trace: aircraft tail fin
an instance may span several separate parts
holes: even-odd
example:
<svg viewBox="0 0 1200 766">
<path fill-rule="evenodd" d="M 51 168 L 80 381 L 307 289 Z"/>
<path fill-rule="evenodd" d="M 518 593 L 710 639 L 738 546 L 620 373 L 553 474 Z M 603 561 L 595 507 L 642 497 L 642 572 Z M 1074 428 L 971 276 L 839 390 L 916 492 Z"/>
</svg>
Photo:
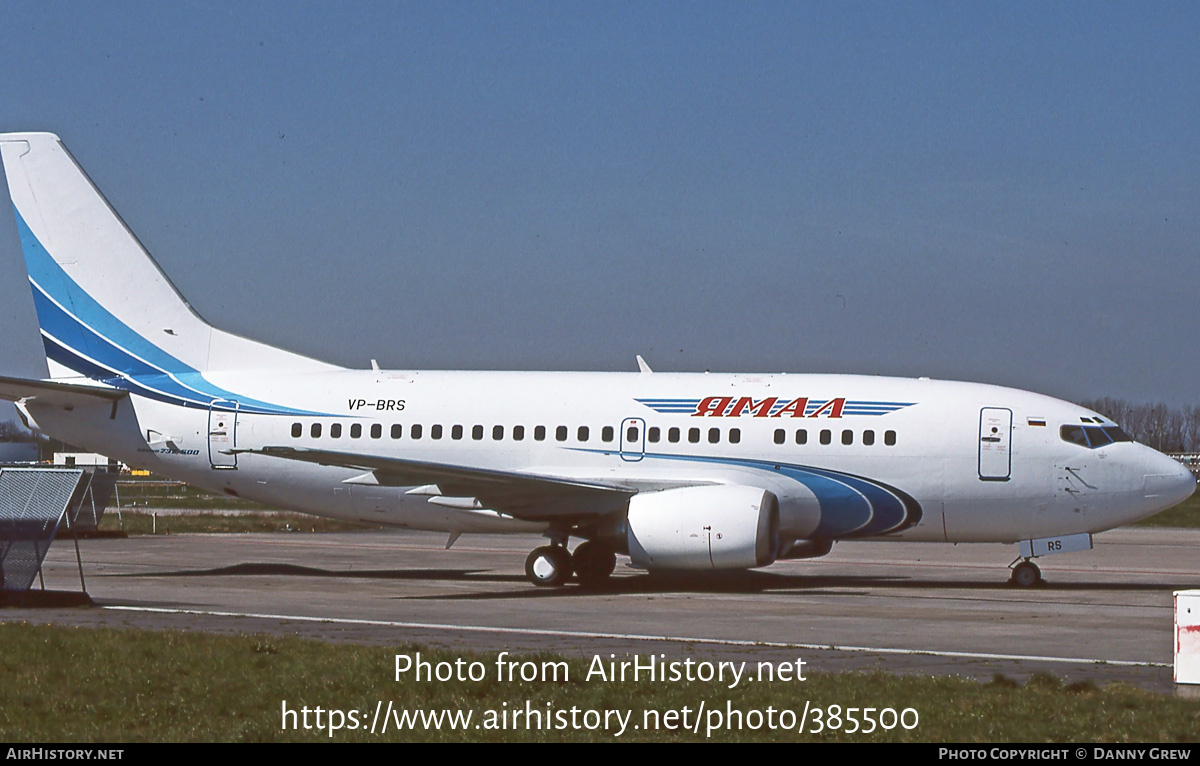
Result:
<svg viewBox="0 0 1200 766">
<path fill-rule="evenodd" d="M 215 329 L 196 313 L 53 133 L 0 133 L 0 147 L 52 380 L 85 377 L 123 387 L 130 379 L 191 375 L 208 371 L 259 369 L 300 372 L 335 368 L 327 364 Z"/>
</svg>

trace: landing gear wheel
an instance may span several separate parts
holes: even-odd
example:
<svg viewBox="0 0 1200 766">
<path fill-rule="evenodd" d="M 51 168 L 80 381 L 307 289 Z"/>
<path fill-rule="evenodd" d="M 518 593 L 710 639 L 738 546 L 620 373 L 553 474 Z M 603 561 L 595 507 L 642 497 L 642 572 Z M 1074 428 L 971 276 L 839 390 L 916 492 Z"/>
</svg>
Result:
<svg viewBox="0 0 1200 766">
<path fill-rule="evenodd" d="M 564 546 L 541 546 L 533 550 L 527 558 L 525 567 L 526 575 L 535 586 L 555 587 L 563 585 L 571 576 L 573 571 L 571 555 Z"/>
<path fill-rule="evenodd" d="M 573 559 L 576 576 L 582 586 L 593 587 L 603 584 L 614 571 L 616 562 L 615 554 L 607 547 L 600 543 L 592 541 L 585 541 L 576 548 L 573 554 Z"/>
<path fill-rule="evenodd" d="M 1012 570 L 1010 582 L 1018 587 L 1029 588 L 1040 584 L 1043 582 L 1041 573 L 1039 567 L 1032 562 L 1027 560 L 1016 565 Z"/>
</svg>

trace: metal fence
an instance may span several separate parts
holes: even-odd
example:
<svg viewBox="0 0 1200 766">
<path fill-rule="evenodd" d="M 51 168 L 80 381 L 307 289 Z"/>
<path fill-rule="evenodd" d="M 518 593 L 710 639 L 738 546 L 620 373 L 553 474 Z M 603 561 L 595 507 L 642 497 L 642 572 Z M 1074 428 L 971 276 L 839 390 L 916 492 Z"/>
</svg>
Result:
<svg viewBox="0 0 1200 766">
<path fill-rule="evenodd" d="M 1193 474 L 1200 476 L 1200 453 L 1169 453 L 1169 455 L 1191 470 Z"/>
<path fill-rule="evenodd" d="M 0 471 L 0 590 L 24 591 L 30 588 L 40 572 L 42 563 L 68 508 L 77 507 L 88 486 L 82 469 L 6 468 Z"/>
</svg>

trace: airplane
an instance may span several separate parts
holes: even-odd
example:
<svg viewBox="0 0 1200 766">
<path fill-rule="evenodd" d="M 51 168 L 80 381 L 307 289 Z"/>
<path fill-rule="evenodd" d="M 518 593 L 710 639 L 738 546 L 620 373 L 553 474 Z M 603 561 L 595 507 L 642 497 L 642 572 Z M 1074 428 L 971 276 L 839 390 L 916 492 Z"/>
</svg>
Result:
<svg viewBox="0 0 1200 766">
<path fill-rule="evenodd" d="M 645 570 L 740 570 L 827 554 L 838 540 L 890 540 L 1018 544 L 1010 581 L 1023 587 L 1041 583 L 1040 555 L 1091 549 L 1093 534 L 1161 512 L 1191 496 L 1197 482 L 1179 462 L 1134 441 L 1115 423 L 1095 411 L 1044 395 L 987 384 L 860 375 L 654 373 L 639 355 L 639 372 L 399 371 L 343 368 L 222 331 L 194 311 L 56 136 L 49 133 L 0 134 L 0 148 L 45 351 L 47 374 L 42 380 L 0 376 L 0 397 L 14 402 L 25 425 L 34 430 L 208 490 L 305 513 L 378 525 L 448 532 L 448 549 L 461 533 L 537 532 L 548 539 L 528 555 L 524 573 L 535 586 L 600 585 L 614 572 L 618 554 Z"/>
</svg>

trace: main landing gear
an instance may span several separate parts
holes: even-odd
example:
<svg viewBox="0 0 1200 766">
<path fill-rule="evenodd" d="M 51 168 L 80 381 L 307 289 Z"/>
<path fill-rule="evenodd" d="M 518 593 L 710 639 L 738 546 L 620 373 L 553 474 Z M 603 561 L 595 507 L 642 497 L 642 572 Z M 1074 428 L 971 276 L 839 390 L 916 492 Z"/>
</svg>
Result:
<svg viewBox="0 0 1200 766">
<path fill-rule="evenodd" d="M 568 551 L 564 543 L 554 543 L 534 549 L 527 558 L 525 568 L 527 577 L 536 586 L 552 587 L 563 586 L 574 573 L 580 584 L 586 587 L 593 587 L 604 583 L 615 569 L 616 558 L 612 549 L 596 541 L 586 541 L 577 546 L 573 554 Z"/>
<path fill-rule="evenodd" d="M 1017 563 L 1012 567 L 1010 580 L 1010 584 L 1024 588 L 1034 587 L 1043 583 L 1041 572 L 1039 567 L 1028 558 Z"/>
<path fill-rule="evenodd" d="M 535 548 L 527 558 L 525 567 L 526 575 L 534 585 L 540 586 L 553 587 L 561 586 L 567 582 L 573 573 L 573 563 L 571 555 L 564 545 L 548 545 Z"/>
</svg>

